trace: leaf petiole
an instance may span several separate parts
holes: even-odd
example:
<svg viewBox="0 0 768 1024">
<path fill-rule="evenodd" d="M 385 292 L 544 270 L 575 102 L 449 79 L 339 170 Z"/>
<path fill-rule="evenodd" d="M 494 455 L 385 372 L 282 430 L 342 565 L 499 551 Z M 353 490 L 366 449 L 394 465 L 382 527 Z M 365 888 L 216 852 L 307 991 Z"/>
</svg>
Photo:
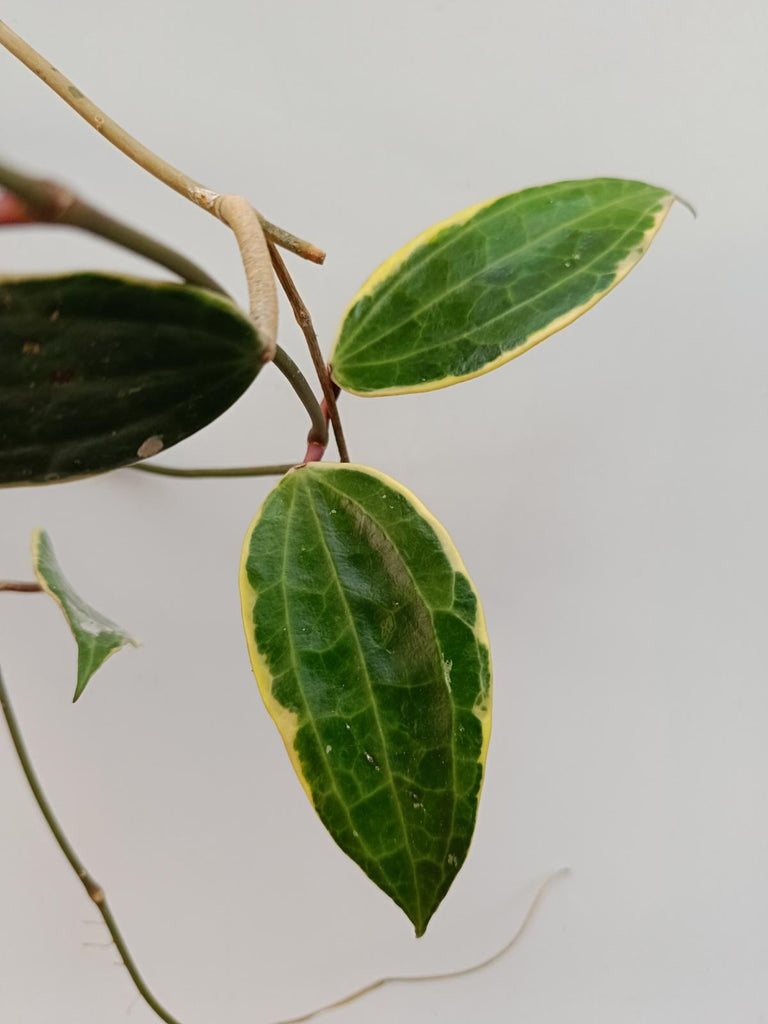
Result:
<svg viewBox="0 0 768 1024">
<path fill-rule="evenodd" d="M 186 468 L 145 464 L 139 464 L 125 468 L 157 475 L 185 478 L 226 478 L 266 476 L 282 476 L 295 466 L 291 463 L 245 467 L 223 468 Z"/>
</svg>

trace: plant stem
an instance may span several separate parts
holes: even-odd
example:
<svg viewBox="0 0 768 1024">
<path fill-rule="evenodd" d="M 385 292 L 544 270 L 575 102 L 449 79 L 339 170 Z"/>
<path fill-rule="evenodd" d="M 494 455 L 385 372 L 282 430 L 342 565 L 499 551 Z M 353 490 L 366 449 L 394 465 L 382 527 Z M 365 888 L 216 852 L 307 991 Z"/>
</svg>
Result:
<svg viewBox="0 0 768 1024">
<path fill-rule="evenodd" d="M 138 464 L 126 468 L 146 473 L 175 477 L 188 478 L 228 477 L 233 478 L 278 475 L 282 476 L 294 467 L 293 463 L 246 467 L 222 468 L 201 468 L 193 469 L 145 464 Z"/>
<path fill-rule="evenodd" d="M 322 387 L 327 414 L 331 421 L 341 461 L 350 462 L 349 455 L 336 402 L 337 390 L 332 382 L 322 355 L 317 336 L 308 310 L 302 299 L 282 258 L 275 246 L 270 244 L 269 250 L 275 272 L 292 308 L 297 323 L 304 334 L 314 366 Z"/>
<path fill-rule="evenodd" d="M 29 177 L 0 162 L 0 185 L 9 190 L 23 201 L 31 215 L 26 223 L 35 221 L 76 227 L 111 241 L 170 270 L 188 283 L 224 294 L 225 290 L 198 265 L 169 247 L 102 212 L 80 199 L 68 189 L 54 182 Z"/>
<path fill-rule="evenodd" d="M 278 322 L 278 302 L 274 276 L 271 265 L 269 248 L 258 216 L 253 207 L 242 196 L 226 195 L 216 200 L 215 209 L 216 215 L 228 225 L 233 232 L 239 247 L 248 286 L 250 317 L 265 347 L 264 362 L 272 361 L 275 357 Z"/>
<path fill-rule="evenodd" d="M 219 195 L 188 176 L 161 158 L 128 133 L 85 96 L 71 81 L 4 23 L 0 20 L 0 43 L 32 71 L 77 113 L 117 148 L 148 172 L 173 189 L 207 211 L 215 214 L 214 205 Z M 264 219 L 259 215 L 264 232 L 277 244 L 315 263 L 322 263 L 326 257 L 323 251 Z"/>
<path fill-rule="evenodd" d="M 130 952 L 108 905 L 104 891 L 90 874 L 70 843 L 50 806 L 32 765 L 0 671 L 0 703 L 18 759 L 36 802 L 56 842 L 102 917 L 121 958 L 134 984 L 145 1001 L 166 1024 L 179 1024 L 178 1020 L 161 1005 L 147 986 Z"/>
<path fill-rule="evenodd" d="M 0 592 L 4 591 L 28 593 L 35 593 L 42 592 L 43 588 L 40 584 L 35 582 L 13 581 L 0 581 Z"/>
<path fill-rule="evenodd" d="M 316 443 L 326 447 L 328 442 L 328 430 L 325 415 L 310 386 L 298 367 L 285 350 L 278 345 L 273 361 L 289 382 L 309 413 L 312 425 L 308 437 L 309 443 Z"/>
</svg>

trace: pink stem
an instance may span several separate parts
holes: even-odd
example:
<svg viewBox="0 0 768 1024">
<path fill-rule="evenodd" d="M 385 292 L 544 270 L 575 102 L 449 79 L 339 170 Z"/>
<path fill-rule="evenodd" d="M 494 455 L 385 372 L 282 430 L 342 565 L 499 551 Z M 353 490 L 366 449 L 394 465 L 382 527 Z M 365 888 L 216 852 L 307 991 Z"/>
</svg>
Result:
<svg viewBox="0 0 768 1024">
<path fill-rule="evenodd" d="M 4 192 L 0 194 L 0 224 L 12 224 L 35 223 L 37 219 L 28 207 L 18 198 L 13 194 L 9 192 Z"/>
<path fill-rule="evenodd" d="M 303 464 L 311 462 L 321 461 L 324 456 L 327 445 L 322 445 L 318 442 L 313 440 L 309 440 L 308 445 Z M 321 409 L 325 419 L 326 425 L 328 425 L 330 420 L 330 415 L 327 403 L 324 398 L 321 402 Z M 334 398 L 338 398 L 341 389 L 331 379 L 331 386 Z"/>
</svg>

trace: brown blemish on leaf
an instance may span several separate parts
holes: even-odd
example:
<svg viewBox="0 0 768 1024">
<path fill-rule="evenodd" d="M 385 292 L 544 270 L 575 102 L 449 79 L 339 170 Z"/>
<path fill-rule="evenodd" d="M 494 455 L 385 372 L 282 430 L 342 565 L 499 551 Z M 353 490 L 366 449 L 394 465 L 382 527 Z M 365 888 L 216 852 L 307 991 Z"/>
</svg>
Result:
<svg viewBox="0 0 768 1024">
<path fill-rule="evenodd" d="M 28 341 L 23 343 L 22 350 L 22 354 L 38 354 L 40 351 L 40 345 L 37 343 Z"/>
</svg>

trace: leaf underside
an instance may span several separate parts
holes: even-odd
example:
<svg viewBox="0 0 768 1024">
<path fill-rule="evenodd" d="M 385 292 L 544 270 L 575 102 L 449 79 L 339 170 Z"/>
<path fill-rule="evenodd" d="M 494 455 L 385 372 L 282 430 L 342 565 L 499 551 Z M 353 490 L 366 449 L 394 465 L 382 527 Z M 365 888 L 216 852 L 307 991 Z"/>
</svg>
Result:
<svg viewBox="0 0 768 1024">
<path fill-rule="evenodd" d="M 603 178 L 563 182 L 529 189 L 480 204 L 438 224 L 413 240 L 376 270 L 353 299 L 343 319 L 331 357 L 333 377 L 344 390 L 363 395 L 381 395 L 425 391 L 444 387 L 486 373 L 524 352 L 576 319 L 612 289 L 643 256 L 675 198 L 663 189 L 635 181 Z"/>
<path fill-rule="evenodd" d="M 90 679 L 110 655 L 127 645 L 137 646 L 136 641 L 118 625 L 98 612 L 81 598 L 70 584 L 63 572 L 54 551 L 50 537 L 46 531 L 38 529 L 33 532 L 32 543 L 33 569 L 42 587 L 61 607 L 78 647 L 78 670 L 74 701 L 79 698 Z"/>
<path fill-rule="evenodd" d="M 218 295 L 189 286 L 93 274 L 24 279 L 0 279 L 0 485 L 56 482 L 125 466 L 172 446 L 217 418 L 247 389 L 261 367 L 262 347 L 254 328 L 232 303 Z"/>
<path fill-rule="evenodd" d="M 266 705 L 280 731 L 300 780 L 332 838 L 408 915 L 420 936 L 464 861 L 473 832 L 490 728 L 490 659 L 482 610 L 466 570 L 445 530 L 406 489 L 381 473 L 355 465 L 310 464 L 288 474 L 266 499 L 245 540 L 241 579 L 243 615 L 253 668 Z"/>
</svg>

